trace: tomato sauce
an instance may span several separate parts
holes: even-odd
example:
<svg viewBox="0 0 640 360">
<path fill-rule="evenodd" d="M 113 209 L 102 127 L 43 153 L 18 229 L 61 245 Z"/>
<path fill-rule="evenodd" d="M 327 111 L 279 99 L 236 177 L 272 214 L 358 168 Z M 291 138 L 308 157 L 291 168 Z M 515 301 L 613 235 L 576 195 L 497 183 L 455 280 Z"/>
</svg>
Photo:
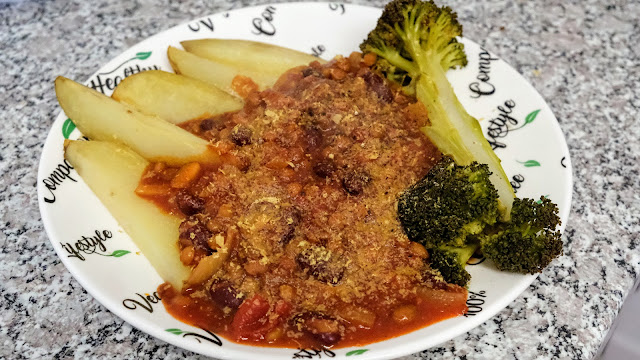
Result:
<svg viewBox="0 0 640 360">
<path fill-rule="evenodd" d="M 326 65 L 315 63 L 288 71 L 272 89 L 260 92 L 243 78 L 235 82 L 245 98 L 245 107 L 240 111 L 183 123 L 182 128 L 210 141 L 222 160 L 217 167 L 191 163 L 178 168 L 153 163 L 142 178 L 137 193 L 183 219 L 178 240 L 181 261 L 193 269 L 182 290 L 163 283 L 158 290 L 168 311 L 179 320 L 212 331 L 230 340 L 264 346 L 303 348 L 356 346 L 387 339 L 466 312 L 466 289 L 446 283 L 428 264 L 428 252 L 420 245 L 407 240 L 396 214 L 398 195 L 425 175 L 441 155 L 419 129 L 429 120 L 424 107 L 388 84 L 368 67 L 372 63 L 355 52 L 348 58 L 338 58 Z"/>
<path fill-rule="evenodd" d="M 343 347 L 360 346 L 399 336 L 441 321 L 464 314 L 467 310 L 466 302 L 467 296 L 466 291 L 456 291 L 432 290 L 431 294 L 419 299 L 416 303 L 416 317 L 410 320 L 399 321 L 391 316 L 378 316 L 372 326 L 357 324 L 351 325 L 336 347 Z M 250 345 L 259 346 L 297 348 L 312 348 L 330 345 L 320 342 L 312 335 L 305 333 L 298 337 L 279 336 L 271 339 L 268 332 L 257 337 L 239 336 L 233 331 L 232 322 L 234 318 L 226 316 L 217 305 L 207 299 L 192 299 L 177 292 L 167 284 L 163 284 L 159 289 L 159 293 L 167 310 L 176 318 L 181 321 L 213 332 L 229 340 Z M 286 333 L 286 324 L 281 324 L 272 334 Z"/>
</svg>

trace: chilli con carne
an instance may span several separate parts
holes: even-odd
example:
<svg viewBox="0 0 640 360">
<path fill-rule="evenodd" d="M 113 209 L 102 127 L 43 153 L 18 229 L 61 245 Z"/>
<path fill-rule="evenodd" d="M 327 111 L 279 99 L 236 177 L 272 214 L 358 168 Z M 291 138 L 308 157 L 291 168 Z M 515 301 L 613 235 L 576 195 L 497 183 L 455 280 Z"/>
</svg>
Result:
<svg viewBox="0 0 640 360">
<path fill-rule="evenodd" d="M 214 167 L 193 163 L 175 169 L 158 162 L 149 166 L 136 192 L 172 213 L 183 217 L 178 241 L 181 261 L 194 269 L 183 289 L 176 289 L 167 283 L 158 288 L 167 310 L 180 320 L 220 334 L 230 340 L 261 345 L 287 347 L 348 346 L 384 340 L 466 312 L 466 289 L 445 283 L 428 265 L 428 253 L 422 246 L 407 239 L 396 215 L 398 194 L 424 176 L 441 155 L 419 129 L 428 121 L 424 106 L 392 88 L 368 67 L 375 61 L 356 52 L 347 58 L 337 58 L 325 66 L 316 62 L 286 72 L 272 89 L 259 92 L 249 79 L 236 77 L 233 86 L 246 99 L 243 110 L 181 124 L 185 129 L 211 142 L 221 155 L 222 163 Z"/>
</svg>

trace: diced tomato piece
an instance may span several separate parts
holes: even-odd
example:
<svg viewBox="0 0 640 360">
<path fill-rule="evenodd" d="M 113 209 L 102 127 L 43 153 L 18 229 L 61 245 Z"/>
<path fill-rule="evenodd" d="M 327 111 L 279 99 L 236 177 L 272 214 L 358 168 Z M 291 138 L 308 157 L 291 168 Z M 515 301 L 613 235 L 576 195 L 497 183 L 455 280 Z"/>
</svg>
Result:
<svg viewBox="0 0 640 360">
<path fill-rule="evenodd" d="M 232 322 L 232 326 L 235 336 L 240 339 L 257 338 L 262 337 L 265 330 L 268 330 L 268 319 L 267 315 L 270 308 L 269 302 L 262 296 L 257 294 L 251 298 L 246 300 L 241 304 L 236 313 Z"/>
<path fill-rule="evenodd" d="M 275 312 L 281 317 L 286 317 L 290 313 L 292 309 L 292 304 L 285 300 L 278 300 L 275 307 Z"/>
</svg>

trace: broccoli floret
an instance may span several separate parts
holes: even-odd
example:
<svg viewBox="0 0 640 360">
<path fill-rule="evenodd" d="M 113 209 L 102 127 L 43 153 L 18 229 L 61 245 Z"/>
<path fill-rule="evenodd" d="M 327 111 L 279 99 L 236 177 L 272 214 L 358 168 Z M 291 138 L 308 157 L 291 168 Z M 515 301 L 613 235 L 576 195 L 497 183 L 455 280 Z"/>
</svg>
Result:
<svg viewBox="0 0 640 360">
<path fill-rule="evenodd" d="M 437 269 L 440 273 L 443 279 L 448 283 L 454 284 L 465 287 L 468 283 L 471 277 L 465 268 L 467 262 L 472 256 L 478 248 L 480 244 L 471 244 L 464 247 L 455 247 L 443 246 L 430 250 L 430 264 L 431 268 Z"/>
<path fill-rule="evenodd" d="M 456 246 L 461 247 L 467 245 L 467 236 L 481 233 L 487 225 L 494 225 L 498 216 L 497 192 L 489 180 L 490 173 L 486 165 L 474 163 L 466 166 L 457 165 L 451 158 L 445 156 L 434 166 L 424 178 L 401 194 L 398 203 L 398 217 L 409 239 L 421 243 L 428 249 L 444 246 Z"/>
<path fill-rule="evenodd" d="M 359 46 L 364 53 L 374 53 L 378 56 L 374 67 L 389 79 L 403 87 L 406 93 L 415 94 L 418 101 L 424 104 L 429 114 L 430 124 L 422 129 L 431 140 L 444 154 L 452 156 L 458 165 L 468 165 L 474 162 L 487 165 L 491 175 L 490 179 L 498 193 L 500 215 L 503 220 L 508 220 L 514 196 L 513 190 L 498 158 L 485 138 L 478 121 L 467 113 L 457 98 L 446 76 L 446 71 L 451 68 L 465 66 L 467 61 L 463 45 L 455 38 L 462 35 L 462 26 L 457 20 L 456 14 L 448 7 L 439 7 L 432 1 L 408 0 L 392 0 L 385 8 L 374 30 L 369 33 L 368 38 Z"/>
<path fill-rule="evenodd" d="M 487 258 L 493 261 L 498 269 L 508 271 L 533 274 L 540 271 L 545 267 L 556 257 L 562 254 L 562 244 L 560 232 L 554 230 L 560 223 L 557 206 L 548 199 L 542 197 L 539 202 L 529 199 L 514 199 L 510 222 L 497 224 L 493 227 L 489 227 L 483 235 L 479 237 L 481 243 L 482 251 Z"/>
<path fill-rule="evenodd" d="M 398 217 L 409 239 L 423 244 L 430 252 L 430 266 L 439 271 L 447 282 L 465 286 L 470 278 L 464 267 L 467 261 L 478 247 L 501 270 L 524 273 L 538 273 L 563 251 L 560 232 L 554 230 L 560 223 L 557 206 L 547 198 L 542 197 L 539 202 L 529 199 L 514 199 L 510 222 L 497 221 L 498 215 L 497 193 L 489 179 L 489 172 L 486 165 L 474 163 L 466 166 L 457 165 L 451 158 L 444 156 L 424 178 L 401 194 L 398 201 Z"/>
</svg>

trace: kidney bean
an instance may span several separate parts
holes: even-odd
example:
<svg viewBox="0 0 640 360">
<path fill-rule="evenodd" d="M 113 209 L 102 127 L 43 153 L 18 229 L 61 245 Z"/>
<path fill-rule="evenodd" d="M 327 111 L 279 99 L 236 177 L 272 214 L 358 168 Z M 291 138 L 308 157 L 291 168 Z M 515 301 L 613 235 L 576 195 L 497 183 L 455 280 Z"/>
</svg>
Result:
<svg viewBox="0 0 640 360">
<path fill-rule="evenodd" d="M 304 134 L 304 146 L 306 152 L 310 152 L 320 148 L 323 142 L 323 135 L 321 130 L 316 126 L 313 125 L 303 126 Z M 306 112 L 313 114 L 313 111 L 310 107 Z"/>
<path fill-rule="evenodd" d="M 205 119 L 201 121 L 200 126 L 199 126 L 202 131 L 206 131 L 210 130 L 214 128 L 215 123 L 213 119 Z"/>
<path fill-rule="evenodd" d="M 241 146 L 251 144 L 252 130 L 244 125 L 238 125 L 231 131 L 231 139 L 236 145 Z"/>
<path fill-rule="evenodd" d="M 314 165 L 313 168 L 315 174 L 322 178 L 327 178 L 331 176 L 334 172 L 336 169 L 334 162 L 330 160 L 321 160 Z"/>
<path fill-rule="evenodd" d="M 203 131 L 215 130 L 219 131 L 225 128 L 226 126 L 225 120 L 223 118 L 219 119 L 209 118 L 201 121 L 199 128 Z"/>
<path fill-rule="evenodd" d="M 223 308 L 228 307 L 232 309 L 236 309 L 240 307 L 244 300 L 244 296 L 238 296 L 237 290 L 227 281 L 217 281 L 212 284 L 209 290 L 209 294 L 211 299 L 219 306 Z"/>
<path fill-rule="evenodd" d="M 176 203 L 180 211 L 185 215 L 190 216 L 200 212 L 204 209 L 205 204 L 204 200 L 200 198 L 190 194 L 185 191 L 180 191 L 176 196 Z"/>
<path fill-rule="evenodd" d="M 327 252 L 330 251 L 321 246 L 318 246 L 306 249 L 296 256 L 296 261 L 302 270 L 307 270 L 310 275 L 319 281 L 326 282 L 333 285 L 337 284 L 341 280 L 344 273 L 344 267 L 339 262 L 334 260 L 329 255 L 329 259 L 327 261 Z"/>
<path fill-rule="evenodd" d="M 321 75 L 318 71 L 310 67 L 303 69 L 302 72 L 303 77 L 313 76 L 320 77 Z"/>
<path fill-rule="evenodd" d="M 182 222 L 179 229 L 180 233 L 180 238 L 191 240 L 195 249 L 199 249 L 205 251 L 209 256 L 212 252 L 212 249 L 208 246 L 208 241 L 212 234 L 197 218 L 191 217 Z"/>
<path fill-rule="evenodd" d="M 365 186 L 371 181 L 370 176 L 366 172 L 357 170 L 353 170 L 346 173 L 342 181 L 343 188 L 351 195 L 359 195 L 363 191 Z"/>
<path fill-rule="evenodd" d="M 341 337 L 340 333 L 332 333 L 321 332 L 311 335 L 318 341 L 324 345 L 329 346 L 329 345 L 333 345 L 340 341 Z"/>
<path fill-rule="evenodd" d="M 294 324 L 296 323 L 300 325 L 303 330 L 321 344 L 326 346 L 333 345 L 340 341 L 342 337 L 341 332 L 341 328 L 343 328 L 336 319 L 326 314 L 315 312 L 306 312 L 293 317 Z"/>
<path fill-rule="evenodd" d="M 297 227 L 301 220 L 301 215 L 299 210 L 295 208 L 289 208 L 285 215 L 285 219 L 286 227 L 283 232 L 281 239 L 281 243 L 286 246 L 294 236 L 296 227 Z"/>
<path fill-rule="evenodd" d="M 393 94 L 388 86 L 385 82 L 383 78 L 376 74 L 372 72 L 367 72 L 362 76 L 368 88 L 375 93 L 376 93 L 381 100 L 387 103 L 391 103 L 393 100 Z"/>
</svg>

